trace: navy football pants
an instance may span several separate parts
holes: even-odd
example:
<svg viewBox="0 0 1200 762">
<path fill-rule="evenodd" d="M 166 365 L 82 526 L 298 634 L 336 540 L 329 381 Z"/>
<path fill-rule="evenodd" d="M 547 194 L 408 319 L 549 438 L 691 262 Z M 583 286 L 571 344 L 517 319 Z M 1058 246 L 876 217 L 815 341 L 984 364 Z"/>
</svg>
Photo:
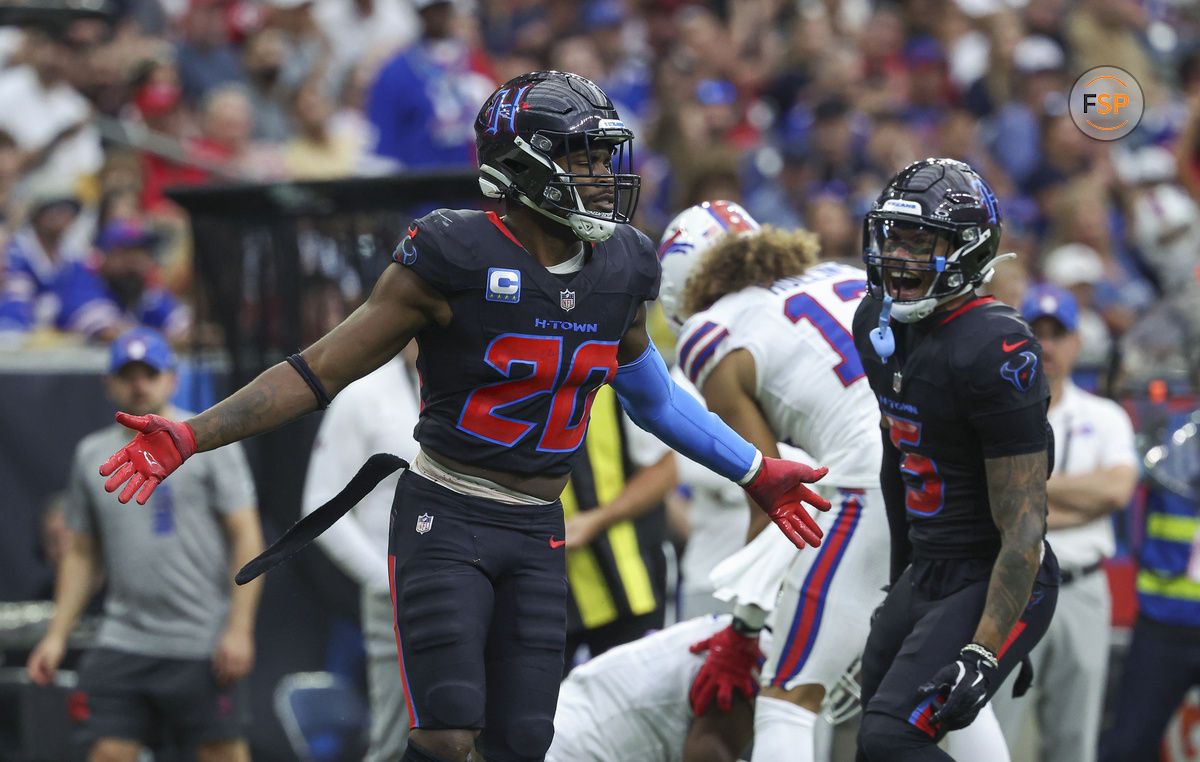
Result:
<svg viewBox="0 0 1200 762">
<path fill-rule="evenodd" d="M 411 727 L 429 729 L 483 729 L 476 746 L 489 762 L 541 760 L 550 745 L 565 645 L 567 589 L 562 541 L 564 524 L 561 504 L 511 506 L 456 493 L 408 470 L 401 477 L 393 504 L 390 549 L 398 646 Z M 549 543 L 553 536 L 561 543 L 556 548 Z"/>
<path fill-rule="evenodd" d="M 864 709 L 859 735 L 858 759 L 874 762 L 897 762 L 901 760 L 947 760 L 951 758 L 935 746 L 946 733 L 930 722 L 936 697 L 922 697 L 917 690 L 941 668 L 957 659 L 961 648 L 971 641 L 983 611 L 992 563 L 981 560 L 914 562 L 893 585 L 873 622 L 863 656 L 861 701 Z M 998 652 L 1000 671 L 991 689 L 993 693 L 1047 631 L 1059 592 L 1056 584 L 1046 584 L 1040 580 L 1057 579 L 1057 563 L 1048 547 L 1042 570 L 1033 587 L 1031 598 L 1003 649 Z"/>
</svg>

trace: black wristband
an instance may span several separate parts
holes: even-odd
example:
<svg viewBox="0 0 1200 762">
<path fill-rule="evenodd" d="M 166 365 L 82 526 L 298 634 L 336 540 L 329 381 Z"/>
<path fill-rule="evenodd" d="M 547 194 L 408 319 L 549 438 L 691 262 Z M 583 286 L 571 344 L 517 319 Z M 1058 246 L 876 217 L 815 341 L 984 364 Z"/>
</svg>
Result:
<svg viewBox="0 0 1200 762">
<path fill-rule="evenodd" d="M 327 391 L 301 354 L 297 353 L 287 357 L 287 362 L 296 370 L 312 391 L 318 403 L 318 409 L 324 410 L 330 404 L 331 399 Z"/>
</svg>

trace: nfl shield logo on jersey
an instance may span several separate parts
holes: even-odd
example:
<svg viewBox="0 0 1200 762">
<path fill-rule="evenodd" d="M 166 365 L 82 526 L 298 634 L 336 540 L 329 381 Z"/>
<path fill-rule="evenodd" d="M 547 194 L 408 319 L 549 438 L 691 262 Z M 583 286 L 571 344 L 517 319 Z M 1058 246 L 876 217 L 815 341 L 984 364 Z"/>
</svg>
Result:
<svg viewBox="0 0 1200 762">
<path fill-rule="evenodd" d="M 431 529 L 434 517 L 426 513 L 424 513 L 418 516 L 415 528 L 416 532 L 422 534 L 427 533 Z"/>
<path fill-rule="evenodd" d="M 562 290 L 560 293 L 560 306 L 565 311 L 571 311 L 575 306 L 575 292 L 571 290 Z"/>
</svg>

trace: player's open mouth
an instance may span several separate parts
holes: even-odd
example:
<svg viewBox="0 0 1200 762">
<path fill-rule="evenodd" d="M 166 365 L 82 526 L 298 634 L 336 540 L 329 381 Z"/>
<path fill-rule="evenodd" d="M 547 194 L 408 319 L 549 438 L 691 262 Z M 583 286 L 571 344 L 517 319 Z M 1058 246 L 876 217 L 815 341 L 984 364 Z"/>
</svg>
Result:
<svg viewBox="0 0 1200 762">
<path fill-rule="evenodd" d="M 924 284 L 924 279 L 921 275 L 911 272 L 899 270 L 889 270 L 887 274 L 890 291 L 894 298 L 915 298 L 923 296 L 925 291 Z"/>
</svg>

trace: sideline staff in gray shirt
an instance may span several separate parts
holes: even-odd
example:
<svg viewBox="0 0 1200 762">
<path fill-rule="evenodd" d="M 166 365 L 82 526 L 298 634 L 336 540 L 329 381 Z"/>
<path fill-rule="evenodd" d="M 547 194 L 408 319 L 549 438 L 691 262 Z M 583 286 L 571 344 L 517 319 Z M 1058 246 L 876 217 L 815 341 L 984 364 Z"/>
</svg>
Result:
<svg viewBox="0 0 1200 762">
<path fill-rule="evenodd" d="M 95 648 L 85 656 L 80 669 L 80 691 L 87 708 L 84 735 L 92 759 L 135 761 L 143 745 L 158 743 L 163 730 L 203 762 L 250 760 L 248 748 L 242 737 L 246 703 L 242 681 L 254 661 L 254 624 L 261 582 L 235 588 L 232 574 L 264 548 L 253 485 L 243 452 L 236 446 L 197 455 L 143 507 L 123 505 L 95 479 L 94 464 L 126 439 L 123 426 L 113 425 L 87 436 L 76 449 L 69 485 L 66 514 L 73 538 L 57 572 L 55 612 L 47 634 L 29 657 L 28 672 L 36 684 L 50 683 L 64 655 L 67 636 L 94 589 L 93 580 L 103 571 L 109 588 Z M 173 353 L 161 335 L 140 327 L 119 336 L 113 344 L 106 390 L 119 409 L 138 415 L 152 413 L 179 420 L 190 415 L 167 405 L 177 383 Z"/>
</svg>

